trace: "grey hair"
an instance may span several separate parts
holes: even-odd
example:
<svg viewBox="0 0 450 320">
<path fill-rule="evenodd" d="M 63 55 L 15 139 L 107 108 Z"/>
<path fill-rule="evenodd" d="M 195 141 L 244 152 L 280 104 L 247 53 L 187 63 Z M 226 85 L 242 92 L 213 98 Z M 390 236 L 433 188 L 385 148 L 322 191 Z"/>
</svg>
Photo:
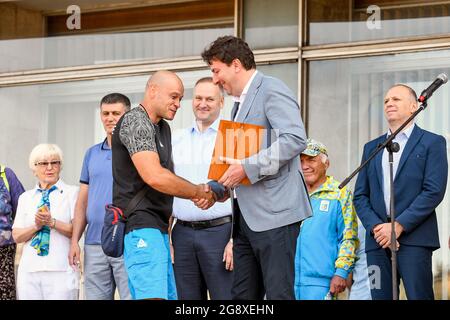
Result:
<svg viewBox="0 0 450 320">
<path fill-rule="evenodd" d="M 61 149 L 55 144 L 38 144 L 38 145 L 34 147 L 29 156 L 29 166 L 30 168 L 34 173 L 35 169 L 35 165 L 37 162 L 42 160 L 47 157 L 57 156 L 61 162 L 61 167 L 62 169 L 63 161 L 63 153 Z"/>
<path fill-rule="evenodd" d="M 325 164 L 328 159 L 328 156 L 326 154 L 320 153 L 319 155 L 323 164 Z"/>
</svg>

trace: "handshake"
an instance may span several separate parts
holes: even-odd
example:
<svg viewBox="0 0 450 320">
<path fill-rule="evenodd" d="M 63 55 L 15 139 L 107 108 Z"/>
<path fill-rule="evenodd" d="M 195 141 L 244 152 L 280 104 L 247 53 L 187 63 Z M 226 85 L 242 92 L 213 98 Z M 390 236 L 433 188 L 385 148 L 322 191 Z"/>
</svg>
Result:
<svg viewBox="0 0 450 320">
<path fill-rule="evenodd" d="M 216 201 L 220 202 L 224 202 L 228 199 L 230 195 L 228 190 L 224 186 L 220 184 L 216 181 L 210 181 L 206 184 L 200 184 L 196 186 L 196 191 L 195 196 L 191 199 L 198 208 L 205 210 L 213 206 Z"/>
</svg>

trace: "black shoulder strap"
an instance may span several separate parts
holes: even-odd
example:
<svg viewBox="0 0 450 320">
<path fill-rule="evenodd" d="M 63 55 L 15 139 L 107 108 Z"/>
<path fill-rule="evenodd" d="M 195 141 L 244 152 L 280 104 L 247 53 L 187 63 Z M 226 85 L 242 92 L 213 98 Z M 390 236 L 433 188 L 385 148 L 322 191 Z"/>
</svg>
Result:
<svg viewBox="0 0 450 320">
<path fill-rule="evenodd" d="M 124 214 L 127 219 L 129 217 L 129 213 L 133 211 L 144 197 L 147 191 L 147 186 L 145 185 L 132 199 L 125 210 Z"/>
</svg>

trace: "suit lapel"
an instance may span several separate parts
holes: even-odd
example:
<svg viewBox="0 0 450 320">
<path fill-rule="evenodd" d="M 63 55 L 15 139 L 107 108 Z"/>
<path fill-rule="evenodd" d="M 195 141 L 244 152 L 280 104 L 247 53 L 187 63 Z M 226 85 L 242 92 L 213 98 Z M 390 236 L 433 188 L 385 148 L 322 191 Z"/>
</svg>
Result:
<svg viewBox="0 0 450 320">
<path fill-rule="evenodd" d="M 263 75 L 262 73 L 258 71 L 250 86 L 244 101 L 243 105 L 240 106 L 241 109 L 236 119 L 236 122 L 243 122 L 247 116 L 251 108 L 256 95 L 261 84 L 262 83 Z"/>
<path fill-rule="evenodd" d="M 419 127 L 416 124 L 406 144 L 401 156 L 396 173 L 394 181 L 399 176 L 399 172 L 400 172 L 410 154 L 422 136 L 423 134 L 423 130 Z"/>
<path fill-rule="evenodd" d="M 375 160 L 376 174 L 381 190 L 383 190 L 383 178 L 382 157 L 384 150 L 382 150 L 378 152 L 374 159 Z M 380 144 L 384 141 L 386 136 L 384 135 L 378 139 L 377 148 L 378 146 L 378 144 Z M 376 149 L 375 147 L 374 151 Z"/>
</svg>

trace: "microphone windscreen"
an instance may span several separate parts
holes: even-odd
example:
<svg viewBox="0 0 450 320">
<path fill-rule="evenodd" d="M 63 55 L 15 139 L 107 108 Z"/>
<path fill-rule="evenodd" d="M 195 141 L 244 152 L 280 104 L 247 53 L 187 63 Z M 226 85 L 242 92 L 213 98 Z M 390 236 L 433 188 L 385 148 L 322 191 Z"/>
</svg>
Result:
<svg viewBox="0 0 450 320">
<path fill-rule="evenodd" d="M 437 78 L 441 79 L 442 80 L 444 84 L 448 81 L 448 76 L 444 73 L 440 73 L 442 74 L 439 74 Z"/>
</svg>

